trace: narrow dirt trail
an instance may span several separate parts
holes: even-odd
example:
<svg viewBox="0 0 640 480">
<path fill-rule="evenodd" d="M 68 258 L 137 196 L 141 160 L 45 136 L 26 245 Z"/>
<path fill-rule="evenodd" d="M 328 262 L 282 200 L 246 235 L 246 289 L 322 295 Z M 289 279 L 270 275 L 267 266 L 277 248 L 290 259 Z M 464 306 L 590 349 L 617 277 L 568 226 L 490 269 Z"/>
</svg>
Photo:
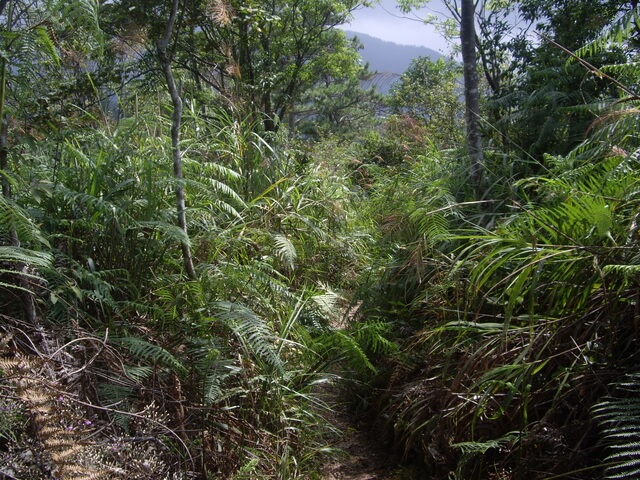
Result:
<svg viewBox="0 0 640 480">
<path fill-rule="evenodd" d="M 326 419 L 338 432 L 335 442 L 332 446 L 343 454 L 329 462 L 321 469 L 321 480 L 399 480 L 401 477 L 397 466 L 390 462 L 388 453 L 380 442 L 381 436 L 372 431 L 371 426 L 357 420 L 349 410 L 345 384 L 341 383 L 339 378 L 343 373 L 340 365 L 336 365 L 337 375 L 333 380 L 320 386 L 318 393 L 319 397 L 330 410 L 323 415 Z M 340 320 L 331 325 L 337 329 L 344 329 L 349 321 L 353 320 L 357 315 L 362 302 L 358 302 L 354 305 L 345 305 Z"/>
<path fill-rule="evenodd" d="M 333 446 L 344 454 L 326 464 L 322 470 L 322 480 L 398 480 L 397 468 L 390 464 L 383 446 L 378 443 L 379 436 L 372 432 L 368 425 L 357 423 L 347 409 L 346 402 L 342 401 L 344 396 L 338 385 L 328 385 L 321 395 L 332 411 L 324 416 L 340 433 Z"/>
</svg>

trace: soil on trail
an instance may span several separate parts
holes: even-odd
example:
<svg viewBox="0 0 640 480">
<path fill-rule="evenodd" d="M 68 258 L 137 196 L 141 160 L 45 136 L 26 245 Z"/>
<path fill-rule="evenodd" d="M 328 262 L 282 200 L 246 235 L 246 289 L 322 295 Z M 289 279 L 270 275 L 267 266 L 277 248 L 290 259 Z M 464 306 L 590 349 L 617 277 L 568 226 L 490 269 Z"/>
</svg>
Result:
<svg viewBox="0 0 640 480">
<path fill-rule="evenodd" d="M 357 420 L 349 410 L 345 392 L 345 385 L 340 382 L 341 369 L 338 365 L 336 377 L 332 381 L 319 385 L 318 396 L 330 410 L 322 415 L 338 432 L 332 446 L 342 454 L 327 462 L 321 470 L 321 480 L 399 480 L 398 467 L 390 459 L 388 452 L 380 442 L 382 436 L 374 432 L 371 426 Z M 344 329 L 349 321 L 353 320 L 357 315 L 362 302 L 358 302 L 355 306 L 346 307 L 340 321 L 333 324 L 333 328 Z"/>
<path fill-rule="evenodd" d="M 340 432 L 333 446 L 343 454 L 327 463 L 322 470 L 322 480 L 393 480 L 398 478 L 394 471 L 393 465 L 389 461 L 388 456 L 382 445 L 376 442 L 380 437 L 372 431 L 368 425 L 357 422 L 348 411 L 346 403 L 342 400 L 343 396 L 336 385 L 329 385 L 322 395 L 325 401 L 332 409 L 331 413 L 325 415 L 326 419 Z"/>
</svg>

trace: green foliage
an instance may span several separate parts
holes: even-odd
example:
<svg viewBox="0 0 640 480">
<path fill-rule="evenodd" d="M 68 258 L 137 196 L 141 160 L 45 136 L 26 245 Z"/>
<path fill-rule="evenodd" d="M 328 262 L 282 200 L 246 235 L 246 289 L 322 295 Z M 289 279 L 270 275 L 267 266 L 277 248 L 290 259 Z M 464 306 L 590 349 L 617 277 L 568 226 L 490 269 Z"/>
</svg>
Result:
<svg viewBox="0 0 640 480">
<path fill-rule="evenodd" d="M 181 6 L 181 14 L 187 20 L 177 33 L 174 54 L 177 66 L 195 83 L 194 88 L 201 96 L 204 85 L 228 99 L 242 112 L 241 117 L 249 116 L 267 132 L 276 132 L 286 120 L 296 105 L 305 102 L 303 96 L 325 79 L 338 82 L 351 80 L 360 67 L 354 46 L 347 42 L 344 32 L 333 27 L 347 22 L 352 10 L 360 6 L 360 2 L 348 0 L 307 0 L 297 3 L 256 1 L 248 2 L 229 1 L 193 2 Z M 108 29 L 124 40 L 130 31 L 146 31 L 153 42 L 162 34 L 168 13 L 162 2 L 151 0 L 144 3 L 128 0 L 120 0 L 105 7 Z M 147 52 L 142 61 L 149 62 L 152 52 Z M 195 46 L 200 55 L 191 55 Z"/>
<path fill-rule="evenodd" d="M 541 32 L 553 35 L 558 42 L 565 47 L 572 50 L 582 46 L 587 42 L 592 40 L 601 34 L 603 28 L 615 19 L 617 14 L 628 7 L 624 2 L 593 0 L 584 1 L 570 0 L 526 0 L 521 3 L 521 13 L 526 21 L 540 22 L 538 27 Z"/>
<path fill-rule="evenodd" d="M 388 191 L 378 176 L 368 191 L 382 194 L 375 211 L 396 203 L 395 214 L 379 224 L 391 248 L 378 250 L 392 260 L 383 263 L 385 277 L 374 277 L 373 284 L 382 287 L 379 299 L 367 305 L 364 311 L 384 311 L 396 330 L 406 335 L 395 340 L 401 349 L 389 357 L 375 405 L 398 452 L 408 458 L 423 458 L 425 472 L 433 478 L 445 478 L 454 471 L 457 478 L 531 478 L 533 472 L 541 478 L 595 472 L 601 459 L 590 455 L 596 447 L 587 407 L 596 403 L 603 393 L 602 375 L 609 371 L 619 374 L 637 371 L 634 310 L 638 282 L 637 227 L 637 141 L 632 125 L 637 119 L 636 109 L 614 101 L 599 104 L 600 119 L 574 126 L 582 137 L 572 139 L 572 149 L 565 155 L 545 155 L 546 174 L 512 183 L 503 206 L 492 212 L 474 211 L 474 205 L 458 205 L 444 193 L 455 189 L 455 175 L 441 178 L 440 191 L 431 195 L 412 183 L 424 171 L 413 166 L 398 175 Z M 637 441 L 618 439 L 621 449 L 609 451 L 613 468 L 604 474 L 632 478 L 637 464 Z M 625 394 L 618 400 L 604 400 L 602 414 L 621 415 L 629 400 Z M 618 93 L 612 84 L 594 86 L 603 100 Z M 429 218 L 429 212 L 448 213 L 445 221 L 419 222 Z M 588 109 L 568 107 L 562 115 L 584 114 Z M 633 71 L 633 66 L 621 64 L 610 71 Z M 446 164 L 433 162 L 434 170 L 442 175 Z M 542 135 L 556 149 L 562 142 Z M 568 96 L 549 94 L 562 104 Z M 418 233 L 424 240 L 420 249 L 410 247 L 417 244 Z M 567 72 L 555 72 L 562 81 L 568 81 Z M 630 425 L 637 423 L 631 414 L 625 420 Z M 526 107 L 526 114 L 544 111 Z M 578 402 L 586 408 L 569 408 Z M 615 53 L 608 60 L 621 61 Z M 588 51 L 600 54 L 595 46 Z"/>
<path fill-rule="evenodd" d="M 521 3 L 521 14 L 524 21 L 533 23 L 544 36 L 540 43 L 532 43 L 524 37 L 512 43 L 512 66 L 497 100 L 490 102 L 489 107 L 498 113 L 493 127 L 501 132 L 502 142 L 506 139 L 520 150 L 542 163 L 544 154 L 555 154 L 566 155 L 582 142 L 592 123 L 602 116 L 602 107 L 620 97 L 615 84 L 597 73 L 598 68 L 627 64 L 626 46 L 621 42 L 598 42 L 602 48 L 597 51 L 583 47 L 598 38 L 621 15 L 625 15 L 628 7 L 622 2 L 597 0 L 585 2 L 569 0 L 561 2 L 541 1 L 526 1 Z M 591 52 L 582 59 L 592 66 L 588 68 L 573 60 L 563 49 L 571 51 L 579 49 L 585 54 Z"/>
<path fill-rule="evenodd" d="M 29 245 L 35 248 L 46 247 L 51 246 L 29 213 L 14 201 L 3 196 L 0 199 L 0 239 L 2 239 L 2 243 L 8 243 L 11 235 L 15 235 L 21 244 Z"/>
<path fill-rule="evenodd" d="M 364 282 L 365 298 L 371 299 L 386 315 L 393 316 L 397 313 L 406 320 L 411 318 L 413 309 L 420 309 L 432 300 L 431 294 L 440 295 L 430 287 L 440 288 L 436 279 L 440 279 L 450 261 L 437 246 L 450 232 L 450 222 L 459 217 L 458 207 L 451 190 L 456 187 L 455 168 L 445 156 L 432 150 L 419 156 L 392 175 L 385 169 L 369 170 L 376 173 L 368 192 L 368 210 L 362 213 L 371 216 L 371 220 L 378 228 L 376 260 L 381 262 L 373 268 L 379 269 Z"/>
<path fill-rule="evenodd" d="M 120 338 L 112 338 L 111 340 L 113 343 L 122 347 L 129 352 L 133 357 L 144 361 L 156 366 L 164 366 L 169 368 L 178 372 L 186 372 L 185 367 L 169 352 L 165 349 L 140 338 L 134 337 L 124 337 Z"/>
<path fill-rule="evenodd" d="M 265 363 L 263 367 L 268 369 L 272 368 L 278 371 L 282 372 L 283 366 L 279 357 L 276 352 L 274 344 L 277 338 L 267 322 L 243 305 L 234 304 L 229 302 L 221 302 L 214 306 L 217 312 L 217 316 L 227 325 L 232 329 L 241 345 L 243 351 L 245 355 L 257 361 Z"/>
<path fill-rule="evenodd" d="M 462 142 L 462 130 L 463 109 L 459 99 L 460 94 L 458 82 L 462 74 L 462 68 L 453 61 L 440 58 L 435 62 L 426 57 L 420 57 L 413 60 L 406 72 L 392 85 L 388 101 L 394 113 L 407 115 L 416 120 L 426 127 L 429 139 L 440 148 L 450 148 Z"/>
<path fill-rule="evenodd" d="M 344 139 L 357 137 L 359 133 L 377 123 L 376 117 L 383 104 L 383 97 L 373 89 L 364 90 L 362 84 L 370 75 L 367 65 L 361 66 L 357 50 L 362 48 L 355 38 L 348 41 L 345 34 L 341 33 L 334 37 L 330 55 L 318 62 L 316 67 L 318 78 L 312 88 L 308 89 L 301 98 L 301 105 L 295 119 L 295 129 L 297 134 L 309 138 L 320 139 L 330 134 L 337 135 Z"/>
<path fill-rule="evenodd" d="M 358 162 L 356 166 L 361 170 L 357 178 L 361 186 L 366 187 L 369 182 L 368 175 L 368 165 L 374 165 L 395 168 L 415 162 L 419 157 L 433 151 L 436 147 L 430 137 L 430 131 L 423 125 L 409 116 L 403 115 L 394 115 L 389 118 L 380 128 L 366 132 L 360 142 L 357 154 Z"/>
<path fill-rule="evenodd" d="M 284 147 L 284 137 L 255 133 L 266 127 L 263 115 L 241 105 L 223 108 L 199 102 L 206 94 L 190 95 L 193 79 L 185 80 L 185 120 L 183 126 L 184 180 L 189 212 L 188 236 L 175 225 L 172 191 L 176 185 L 168 161 L 171 146 L 165 96 L 152 89 L 152 76 L 139 83 L 132 81 L 122 93 L 117 112 L 132 111 L 130 118 L 111 118 L 114 99 L 101 105 L 100 94 L 117 88 L 102 72 L 118 56 L 107 51 L 106 64 L 98 65 L 87 90 L 79 90 L 74 82 L 88 71 L 80 67 L 58 78 L 48 94 L 29 90 L 26 82 L 14 95 L 39 115 L 24 133 L 25 143 L 11 151 L 15 172 L 2 172 L 12 185 L 14 198 L 2 198 L 3 240 L 17 234 L 24 247 L 1 247 L 1 262 L 25 265 L 26 285 L 4 279 L 16 275 L 13 268 L 0 269 L 2 289 L 23 290 L 37 297 L 37 310 L 31 330 L 13 348 L 55 353 L 48 359 L 60 366 L 42 373 L 51 383 L 65 381 L 54 372 L 70 372 L 90 387 L 73 397 L 108 426 L 101 433 L 112 438 L 155 437 L 157 451 L 170 452 L 174 473 L 213 472 L 227 478 L 235 473 L 290 478 L 305 476 L 326 452 L 321 400 L 317 399 L 313 384 L 324 379 L 339 340 L 339 353 L 366 371 L 376 370 L 369 357 L 394 351 L 386 323 L 364 322 L 357 335 L 332 329 L 328 314 L 310 300 L 323 293 L 316 285 L 329 280 L 348 287 L 360 265 L 367 234 L 353 240 L 351 192 L 347 172 L 328 169 L 319 156 L 305 163 L 297 162 L 297 153 Z M 326 33 L 327 24 L 320 22 L 318 51 L 303 59 L 299 71 L 283 72 L 303 82 L 285 94 L 275 88 L 273 99 L 286 98 L 284 109 L 299 92 L 315 83 L 319 71 L 338 78 L 356 76 L 355 57 L 338 32 Z M 83 50 L 69 38 L 56 39 L 49 29 L 39 28 L 40 42 L 52 56 L 56 48 L 63 68 L 73 52 L 78 59 L 101 58 L 88 41 Z M 283 21 L 263 9 L 244 9 L 234 21 L 267 29 Z M 95 27 L 97 4 L 77 4 L 65 13 L 78 19 L 78 37 Z M 189 283 L 181 280 L 180 244 L 188 244 L 194 252 L 199 278 Z M 230 92 L 262 96 L 272 85 L 232 82 Z M 336 11 L 336 22 L 349 12 L 337 4 L 313 5 L 323 11 L 305 11 L 304 19 Z M 273 53 L 268 48 L 252 59 L 242 58 L 242 74 Z M 42 74 L 44 65 L 32 47 L 24 65 Z M 18 296 L 10 294 L 6 301 L 12 312 L 20 307 Z M 38 129 L 51 121 L 53 134 L 43 138 Z M 6 324 L 2 327 L 20 333 L 27 327 Z M 318 55 L 330 44 L 336 47 L 330 56 Z M 69 104 L 78 111 L 62 119 Z M 253 29 L 244 39 L 264 35 Z M 276 81 L 280 72 L 261 76 Z M 62 33 L 65 22 L 53 26 Z M 149 452 L 149 462 L 160 458 Z"/>
<path fill-rule="evenodd" d="M 605 466 L 604 479 L 616 479 L 635 478 L 640 471 L 640 405 L 638 401 L 638 374 L 630 374 L 610 385 L 615 389 L 613 395 L 602 398 L 592 409 L 593 416 L 602 428 L 602 437 L 607 446 L 609 454 L 602 460 Z"/>
<path fill-rule="evenodd" d="M 0 410 L 0 444 L 22 449 L 27 435 L 21 414 L 65 402 L 101 426 L 91 436 L 117 449 L 98 457 L 102 465 L 124 465 L 128 477 L 309 478 L 328 453 L 323 384 L 341 374 L 362 405 L 372 406 L 399 457 L 420 460 L 429 478 L 526 478 L 596 471 L 600 452 L 609 478 L 633 477 L 638 465 L 637 417 L 632 396 L 637 393 L 637 294 L 640 280 L 637 112 L 633 91 L 636 75 L 633 14 L 612 2 L 589 9 L 568 1 L 571 19 L 560 18 L 549 2 L 524 2 L 525 14 L 544 20 L 553 39 L 593 40 L 598 22 L 576 32 L 559 31 L 565 22 L 621 14 L 618 22 L 578 52 L 601 69 L 586 76 L 580 63 L 542 44 L 517 54 L 532 60 L 510 95 L 495 101 L 495 142 L 487 152 L 489 177 L 496 179 L 485 202 L 470 202 L 458 125 L 457 66 L 418 58 L 393 91 L 394 115 L 372 130 L 375 94 L 361 91 L 356 46 L 331 27 L 346 20 L 357 3 L 313 0 L 294 3 L 183 2 L 172 58 L 185 107 L 180 134 L 185 176 L 178 184 L 171 169 L 170 107 L 165 91 L 157 89 L 152 43 L 165 28 L 166 5 L 156 1 L 78 2 L 35 3 L 0 32 L 10 89 L 4 107 L 12 117 L 0 209 L 0 281 L 2 331 L 10 333 L 3 371 L 39 379 L 14 390 L 3 382 L 0 390 L 22 399 L 26 409 Z M 519 180 L 530 167 L 515 164 L 513 152 L 525 150 L 544 160 L 544 174 Z M 175 187 L 186 190 L 187 229 L 176 226 Z M 180 245 L 192 248 L 197 279 L 183 280 Z M 307 119 L 310 137 L 292 141 L 307 107 L 318 115 Z M 600 437 L 609 450 L 598 449 L 588 407 L 603 427 Z M 36 389 L 39 384 L 65 386 L 64 399 Z M 147 477 L 135 466 L 143 453 L 154 469 Z M 507 61 L 500 44 L 482 46 L 496 49 L 494 60 Z M 53 438 L 35 412 L 42 439 Z M 292 110 L 291 133 L 279 127 Z M 632 86 L 612 84 L 604 73 Z M 26 355 L 40 359 L 21 367 Z M 607 390 L 609 378 L 623 378 Z M 503 1 L 485 7 L 507 8 Z"/>
</svg>

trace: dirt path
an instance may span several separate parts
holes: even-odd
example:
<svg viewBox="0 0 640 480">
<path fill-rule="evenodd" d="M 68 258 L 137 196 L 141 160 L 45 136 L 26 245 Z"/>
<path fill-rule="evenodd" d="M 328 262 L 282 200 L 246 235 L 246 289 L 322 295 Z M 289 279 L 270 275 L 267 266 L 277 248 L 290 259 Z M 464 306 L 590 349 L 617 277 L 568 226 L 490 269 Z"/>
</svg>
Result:
<svg viewBox="0 0 640 480">
<path fill-rule="evenodd" d="M 326 415 L 327 420 L 331 422 L 337 430 L 341 433 L 333 446 L 344 453 L 340 457 L 327 463 L 322 470 L 322 480 L 394 480 L 399 478 L 388 461 L 386 453 L 380 444 L 375 441 L 380 437 L 369 430 L 369 426 L 357 423 L 349 413 L 346 404 L 342 399 L 343 395 L 337 385 L 328 385 L 322 395 L 326 403 L 332 408 L 332 412 Z"/>
<path fill-rule="evenodd" d="M 357 420 L 349 410 L 344 387 L 339 378 L 341 368 L 337 366 L 338 375 L 330 382 L 322 384 L 318 392 L 320 399 L 330 408 L 329 412 L 324 414 L 325 418 L 339 432 L 333 447 L 343 453 L 338 457 L 328 462 L 321 471 L 321 480 L 397 480 L 401 478 L 397 467 L 390 463 L 388 455 L 380 441 L 381 436 L 373 432 L 370 426 Z M 340 321 L 332 325 L 335 329 L 343 329 L 349 321 L 353 320 L 362 304 L 358 302 L 355 306 L 346 306 Z"/>
</svg>

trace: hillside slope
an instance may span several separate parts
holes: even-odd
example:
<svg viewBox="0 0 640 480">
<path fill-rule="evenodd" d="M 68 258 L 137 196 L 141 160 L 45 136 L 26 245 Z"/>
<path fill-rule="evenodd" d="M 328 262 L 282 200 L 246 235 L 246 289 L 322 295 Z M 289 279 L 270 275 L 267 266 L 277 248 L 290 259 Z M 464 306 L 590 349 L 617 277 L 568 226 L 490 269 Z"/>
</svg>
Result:
<svg viewBox="0 0 640 480">
<path fill-rule="evenodd" d="M 402 45 L 387 41 L 362 33 L 345 30 L 345 32 L 350 38 L 356 36 L 365 47 L 359 52 L 364 61 L 369 64 L 370 70 L 377 73 L 372 80 L 372 83 L 376 85 L 378 90 L 383 93 L 387 93 L 390 86 L 401 74 L 405 72 L 414 58 L 421 57 L 428 57 L 435 61 L 444 55 L 434 50 L 426 47 L 409 45 Z"/>
</svg>

